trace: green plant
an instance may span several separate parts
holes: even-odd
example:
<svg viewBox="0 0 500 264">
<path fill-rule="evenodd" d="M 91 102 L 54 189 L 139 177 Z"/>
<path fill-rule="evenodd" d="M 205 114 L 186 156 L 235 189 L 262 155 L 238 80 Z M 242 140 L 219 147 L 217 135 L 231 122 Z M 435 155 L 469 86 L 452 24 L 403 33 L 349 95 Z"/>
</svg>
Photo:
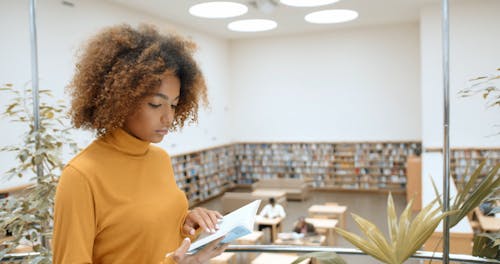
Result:
<svg viewBox="0 0 500 264">
<path fill-rule="evenodd" d="M 389 242 L 379 229 L 374 224 L 363 218 L 355 214 L 351 214 L 360 229 L 366 238 L 364 238 L 340 228 L 336 228 L 336 232 L 342 236 L 352 244 L 373 257 L 385 263 L 396 264 L 401 264 L 417 251 L 427 240 L 432 234 L 442 219 L 446 216 L 452 214 L 452 212 L 447 212 L 443 213 L 441 207 L 436 205 L 439 198 L 437 198 L 418 213 L 412 221 L 411 208 L 414 200 L 410 201 L 399 218 L 399 222 L 395 210 L 392 194 L 388 198 L 387 213 L 389 232 Z"/>
<path fill-rule="evenodd" d="M 0 87 L 0 92 L 6 92 L 5 96 L 12 96 L 11 102 L 5 109 L 2 116 L 11 122 L 20 123 L 27 127 L 21 144 L 0 147 L 0 151 L 14 153 L 17 161 L 15 165 L 5 173 L 4 178 L 9 179 L 14 177 L 27 178 L 37 183 L 27 189 L 26 195 L 10 196 L 3 201 L 0 213 L 0 230 L 8 230 L 12 233 L 13 239 L 6 248 L 0 251 L 0 259 L 22 241 L 28 242 L 39 255 L 31 259 L 31 263 L 51 263 L 51 252 L 49 245 L 51 230 L 50 226 L 53 218 L 52 214 L 55 190 L 60 173 L 63 167 L 62 156 L 63 146 L 68 146 L 76 152 L 77 145 L 70 137 L 70 130 L 65 127 L 67 118 L 65 112 L 66 106 L 61 102 L 50 103 L 43 100 L 52 98 L 51 92 L 47 90 L 40 90 L 40 104 L 39 108 L 40 124 L 38 131 L 34 125 L 34 117 L 31 109 L 32 101 L 31 90 L 25 88 L 21 91 L 14 89 L 12 84 L 6 84 Z M 42 170 L 37 176 L 37 167 Z"/>
<path fill-rule="evenodd" d="M 460 221 L 489 196 L 495 192 L 500 185 L 500 175 L 497 173 L 500 168 L 500 164 L 498 164 L 489 170 L 484 178 L 478 181 L 478 179 L 485 165 L 485 160 L 474 170 L 469 179 L 465 182 L 463 186 L 459 185 L 457 186 L 458 192 L 450 208 L 453 211 L 457 211 L 457 214 L 451 215 L 449 219 L 450 227 L 452 227 L 459 223 Z M 438 193 L 437 189 L 433 181 L 432 182 L 435 192 Z M 442 206 L 441 200 L 439 201 Z"/>
<path fill-rule="evenodd" d="M 463 97 L 467 97 L 472 96 L 478 94 L 482 95 L 483 99 L 488 100 L 488 106 L 491 107 L 497 106 L 500 107 L 500 89 L 496 87 L 496 82 L 500 80 L 500 68 L 496 69 L 497 73 L 493 74 L 489 76 L 482 76 L 471 79 L 470 82 L 473 84 L 469 87 L 460 91 L 459 94 Z"/>
<path fill-rule="evenodd" d="M 500 233 L 481 233 L 483 234 L 478 234 L 474 237 L 474 241 L 472 255 L 477 256 L 500 260 Z"/>
<path fill-rule="evenodd" d="M 500 68 L 497 68 L 495 73 L 489 76 L 482 76 L 471 79 L 471 86 L 464 89 L 458 93 L 463 97 L 468 97 L 479 94 L 482 95 L 483 99 L 487 101 L 487 106 L 491 108 L 496 106 L 500 108 L 500 89 L 497 87 L 500 80 Z M 486 257 L 495 256 L 489 252 L 499 250 L 500 240 L 497 233 L 495 240 L 491 234 L 479 234 L 475 236 L 473 255 Z M 462 214 L 471 207 L 466 205 L 467 208 L 464 207 Z M 496 191 L 498 194 L 498 180 L 496 181 Z M 491 245 L 491 249 L 487 247 Z M 469 182 L 473 183 L 475 182 L 471 181 Z M 498 171 L 498 164 L 497 166 L 496 165 Z"/>
<path fill-rule="evenodd" d="M 398 220 L 395 210 L 392 195 L 388 196 L 387 214 L 389 230 L 389 242 L 376 225 L 356 214 L 352 214 L 353 218 L 365 237 L 364 238 L 340 228 L 334 230 L 355 246 L 365 253 L 385 263 L 396 264 L 402 263 L 422 247 L 444 217 L 449 216 L 451 228 L 459 222 L 471 211 L 500 188 L 499 164 L 488 170 L 485 177 L 478 179 L 485 165 L 484 161 L 472 173 L 463 186 L 459 186 L 457 195 L 454 200 L 449 212 L 442 212 L 442 203 L 434 181 L 433 184 L 437 197 L 412 219 L 411 210 L 413 201 L 409 202 Z M 498 233 L 492 234 L 481 234 L 474 246 L 473 255 L 498 259 L 500 244 L 500 237 Z M 341 259 L 332 253 L 321 252 L 304 255 L 302 259 L 319 256 L 320 263 L 343 263 Z M 491 211 L 494 213 L 499 211 L 498 206 Z M 495 196 L 488 199 L 497 200 Z"/>
<path fill-rule="evenodd" d="M 473 96 L 478 94 L 482 95 L 483 99 L 485 99 L 488 107 L 500 107 L 500 88 L 497 87 L 500 81 L 500 68 L 497 68 L 495 73 L 489 76 L 482 76 L 474 78 L 470 80 L 471 84 L 470 86 L 460 91 L 459 90 L 459 95 L 463 97 L 468 97 Z"/>
<path fill-rule="evenodd" d="M 449 220 L 450 228 L 456 225 L 467 215 L 484 201 L 488 199 L 494 201 L 498 199 L 491 195 L 496 193 L 500 187 L 500 175 L 498 171 L 500 168 L 500 163 L 487 171 L 486 176 L 481 179 L 479 177 L 484 168 L 486 161 L 483 161 L 472 173 L 468 180 L 462 185 L 457 186 L 458 192 L 449 209 L 458 212 L 450 216 Z M 472 255 L 477 256 L 495 258 L 490 256 L 500 257 L 490 253 L 500 246 L 500 237 L 496 234 L 479 234 L 475 235 Z M 438 194 L 438 191 L 434 182 L 431 177 L 431 179 L 435 193 Z M 495 213 L 498 209 L 496 206 L 491 213 Z"/>
</svg>

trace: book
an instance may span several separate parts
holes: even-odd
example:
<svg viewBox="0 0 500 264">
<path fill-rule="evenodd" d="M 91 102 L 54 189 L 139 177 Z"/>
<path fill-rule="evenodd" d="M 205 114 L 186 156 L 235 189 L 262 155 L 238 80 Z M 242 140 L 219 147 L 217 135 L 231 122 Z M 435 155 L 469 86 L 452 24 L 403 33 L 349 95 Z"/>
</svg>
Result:
<svg viewBox="0 0 500 264">
<path fill-rule="evenodd" d="M 220 228 L 216 232 L 211 234 L 203 232 L 196 241 L 192 243 L 188 251 L 188 252 L 193 253 L 205 245 L 223 236 L 225 236 L 221 243 L 229 243 L 240 237 L 250 234 L 253 230 L 255 220 L 261 200 L 256 200 L 246 205 L 241 207 L 226 215 L 219 221 Z"/>
</svg>

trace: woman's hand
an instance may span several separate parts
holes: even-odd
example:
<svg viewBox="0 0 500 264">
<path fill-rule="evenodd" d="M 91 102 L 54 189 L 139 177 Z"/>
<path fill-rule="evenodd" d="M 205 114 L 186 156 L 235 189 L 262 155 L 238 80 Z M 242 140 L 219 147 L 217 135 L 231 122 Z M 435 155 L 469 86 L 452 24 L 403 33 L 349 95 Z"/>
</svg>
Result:
<svg viewBox="0 0 500 264">
<path fill-rule="evenodd" d="M 196 264 L 207 263 L 210 259 L 219 255 L 227 248 L 227 244 L 219 244 L 224 237 L 222 237 L 216 240 L 215 240 L 208 244 L 202 249 L 195 254 L 191 255 L 187 255 L 185 254 L 189 248 L 191 244 L 189 238 L 184 239 L 181 245 L 171 256 L 173 260 L 179 264 Z"/>
<path fill-rule="evenodd" d="M 218 222 L 223 216 L 219 212 L 199 207 L 197 207 L 187 213 L 188 214 L 183 225 L 183 231 L 185 235 L 194 235 L 196 229 L 200 228 L 204 231 L 208 233 L 213 233 L 219 229 Z"/>
</svg>

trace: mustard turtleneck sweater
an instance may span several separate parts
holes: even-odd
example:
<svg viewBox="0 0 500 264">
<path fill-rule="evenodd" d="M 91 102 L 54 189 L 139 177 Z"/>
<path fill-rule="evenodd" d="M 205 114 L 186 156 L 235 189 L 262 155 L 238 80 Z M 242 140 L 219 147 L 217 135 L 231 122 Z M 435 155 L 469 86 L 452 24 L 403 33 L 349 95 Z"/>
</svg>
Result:
<svg viewBox="0 0 500 264">
<path fill-rule="evenodd" d="M 188 211 L 188 203 L 184 193 L 177 187 L 170 159 L 166 151 L 138 139 L 119 129 L 112 133 L 97 139 L 69 162 L 63 172 L 57 187 L 55 202 L 53 244 L 53 263 L 100 263 L 104 264 L 113 263 L 155 264 L 163 262 L 174 263 L 170 258 L 164 259 L 167 253 L 176 250 L 182 241 L 181 228 Z"/>
</svg>

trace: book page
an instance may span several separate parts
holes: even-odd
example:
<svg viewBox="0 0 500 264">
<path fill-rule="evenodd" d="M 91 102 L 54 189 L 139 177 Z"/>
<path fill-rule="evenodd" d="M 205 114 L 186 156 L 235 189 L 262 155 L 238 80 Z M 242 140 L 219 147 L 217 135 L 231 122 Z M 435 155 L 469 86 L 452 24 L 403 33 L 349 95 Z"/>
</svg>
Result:
<svg viewBox="0 0 500 264">
<path fill-rule="evenodd" d="M 256 200 L 224 216 L 219 223 L 220 228 L 214 233 L 210 234 L 204 232 L 196 241 L 192 243 L 188 251 L 190 252 L 195 250 L 203 246 L 220 237 L 225 236 L 221 243 L 229 243 L 240 237 L 248 234 L 252 232 L 257 211 L 262 200 Z"/>
</svg>

